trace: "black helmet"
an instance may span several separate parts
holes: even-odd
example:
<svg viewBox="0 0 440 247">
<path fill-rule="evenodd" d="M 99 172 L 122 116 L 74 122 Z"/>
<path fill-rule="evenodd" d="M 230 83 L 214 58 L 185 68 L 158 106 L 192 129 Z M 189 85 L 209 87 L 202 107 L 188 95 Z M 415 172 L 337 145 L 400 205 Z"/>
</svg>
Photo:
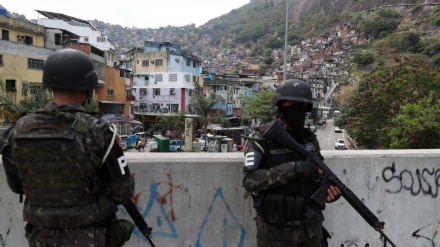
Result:
<svg viewBox="0 0 440 247">
<path fill-rule="evenodd" d="M 43 88 L 63 89 L 67 90 L 89 92 L 96 88 L 98 83 L 97 77 L 91 59 L 82 51 L 69 48 L 57 51 L 48 57 L 44 64 L 43 77 Z"/>
<path fill-rule="evenodd" d="M 290 100 L 294 101 L 307 103 L 308 111 L 311 111 L 313 107 L 312 93 L 309 85 L 305 82 L 301 80 L 295 79 L 291 79 L 284 82 L 276 89 L 275 94 L 272 99 L 272 106 L 276 105 L 281 101 L 286 100 Z"/>
</svg>

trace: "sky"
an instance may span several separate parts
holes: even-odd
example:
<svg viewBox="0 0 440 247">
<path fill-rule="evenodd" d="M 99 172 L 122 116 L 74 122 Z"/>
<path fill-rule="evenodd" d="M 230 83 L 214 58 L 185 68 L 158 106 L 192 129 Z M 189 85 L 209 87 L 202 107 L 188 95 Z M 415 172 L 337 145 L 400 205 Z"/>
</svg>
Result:
<svg viewBox="0 0 440 247">
<path fill-rule="evenodd" d="M 104 1 L 94 0 L 59 1 L 49 0 L 0 0 L 0 4 L 10 12 L 14 12 L 25 15 L 29 19 L 36 19 L 40 16 L 35 10 L 39 10 L 60 13 L 85 20 L 92 20 L 96 19 L 103 22 L 113 24 L 118 24 L 123 27 L 152 28 L 164 27 L 169 25 L 174 26 L 185 26 L 193 23 L 198 27 L 215 18 L 248 4 L 251 0 L 146 0 L 142 1 L 138 0 L 108 0 Z M 41 18 L 45 17 L 40 15 Z"/>
</svg>

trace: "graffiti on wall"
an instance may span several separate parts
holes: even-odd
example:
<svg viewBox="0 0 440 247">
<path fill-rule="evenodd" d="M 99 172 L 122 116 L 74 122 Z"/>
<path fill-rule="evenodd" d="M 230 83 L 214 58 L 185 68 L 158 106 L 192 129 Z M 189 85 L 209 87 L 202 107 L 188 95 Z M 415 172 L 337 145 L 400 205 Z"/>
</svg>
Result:
<svg viewBox="0 0 440 247">
<path fill-rule="evenodd" d="M 413 196 L 417 196 L 421 194 L 426 196 L 430 196 L 433 198 L 437 198 L 439 190 L 440 184 L 440 169 L 432 167 L 433 168 L 418 168 L 413 171 L 406 169 L 404 169 L 399 172 L 396 168 L 396 164 L 393 162 L 391 166 L 385 167 L 382 172 L 382 176 L 385 182 L 393 184 L 394 188 L 390 189 L 386 189 L 386 192 L 393 194 L 397 194 L 405 190 L 409 191 Z"/>
<path fill-rule="evenodd" d="M 243 245 L 246 232 L 245 228 L 242 226 L 233 213 L 223 194 L 222 188 L 219 188 L 214 195 L 204 219 L 197 237 L 196 247 L 210 246 L 210 243 L 212 243 L 212 239 L 207 238 L 203 238 L 205 230 L 208 224 L 217 224 L 218 219 L 214 219 L 211 215 L 214 207 L 223 206 L 225 207 L 228 213 L 222 220 L 222 228 L 220 232 L 222 241 L 222 246 L 228 246 L 228 241 L 230 244 L 230 239 L 229 234 L 234 234 L 238 231 L 240 233 L 240 237 L 237 243 L 233 244 L 233 246 L 241 247 Z M 229 220 L 232 219 L 232 221 Z"/>
<path fill-rule="evenodd" d="M 196 247 L 210 246 L 214 240 L 221 242 L 223 247 L 231 246 L 235 246 L 239 247 L 243 246 L 246 233 L 245 229 L 233 212 L 223 193 L 223 190 L 220 186 L 215 192 L 197 233 L 197 239 L 194 240 Z M 145 190 L 137 193 L 133 199 L 142 215 L 150 226 L 153 225 L 147 221 L 155 217 L 154 225 L 152 233 L 153 239 L 158 237 L 165 238 L 171 238 L 176 239 L 183 236 L 178 231 L 174 224 L 178 218 L 175 214 L 173 200 L 173 191 L 177 188 L 182 190 L 187 193 L 187 189 L 181 186 L 177 186 L 172 183 L 172 178 L 168 173 L 167 175 L 169 182 L 150 183 L 150 190 Z M 147 242 L 139 230 L 136 227 L 133 232 L 135 235 Z M 213 230 L 219 233 L 218 239 L 213 240 L 209 234 Z M 158 186 L 168 186 L 169 190 L 158 190 Z M 223 212 L 221 220 L 215 212 L 219 211 Z M 146 198 L 144 206 L 140 199 L 141 195 Z M 168 210 L 164 207 L 167 205 L 170 209 Z M 217 229 L 220 224 L 222 229 Z M 187 205 L 191 208 L 191 202 Z M 181 217 L 188 217 L 187 214 Z M 162 194 L 158 191 L 164 191 Z"/>
</svg>

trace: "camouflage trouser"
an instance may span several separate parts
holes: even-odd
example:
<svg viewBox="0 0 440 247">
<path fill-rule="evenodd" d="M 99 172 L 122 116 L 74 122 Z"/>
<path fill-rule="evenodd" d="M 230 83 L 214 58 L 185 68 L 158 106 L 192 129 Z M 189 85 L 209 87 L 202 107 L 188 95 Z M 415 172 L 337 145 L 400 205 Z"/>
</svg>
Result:
<svg viewBox="0 0 440 247">
<path fill-rule="evenodd" d="M 77 228 L 46 228 L 34 226 L 27 224 L 26 229 L 26 237 L 29 243 L 29 247 L 98 247 L 102 247 L 106 246 L 106 240 L 105 236 L 106 230 L 105 228 L 95 228 L 91 227 Z"/>
<path fill-rule="evenodd" d="M 281 227 L 269 224 L 264 221 L 261 217 L 257 216 L 256 220 L 257 232 L 257 247 L 322 247 L 322 222 L 318 221 L 314 223 L 305 225 L 288 227 Z"/>
</svg>

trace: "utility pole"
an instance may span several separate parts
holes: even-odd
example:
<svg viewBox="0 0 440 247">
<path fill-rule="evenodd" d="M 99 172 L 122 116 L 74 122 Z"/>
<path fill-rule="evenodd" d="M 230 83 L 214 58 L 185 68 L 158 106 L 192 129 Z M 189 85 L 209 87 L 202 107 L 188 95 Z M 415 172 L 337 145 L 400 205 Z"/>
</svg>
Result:
<svg viewBox="0 0 440 247">
<path fill-rule="evenodd" d="M 286 80 L 287 74 L 286 76 L 287 70 L 287 49 L 288 31 L 288 12 L 289 7 L 288 6 L 288 1 L 290 0 L 286 0 L 286 9 L 285 26 L 285 43 L 284 60 L 283 78 L 283 82 L 287 81 Z"/>
</svg>

